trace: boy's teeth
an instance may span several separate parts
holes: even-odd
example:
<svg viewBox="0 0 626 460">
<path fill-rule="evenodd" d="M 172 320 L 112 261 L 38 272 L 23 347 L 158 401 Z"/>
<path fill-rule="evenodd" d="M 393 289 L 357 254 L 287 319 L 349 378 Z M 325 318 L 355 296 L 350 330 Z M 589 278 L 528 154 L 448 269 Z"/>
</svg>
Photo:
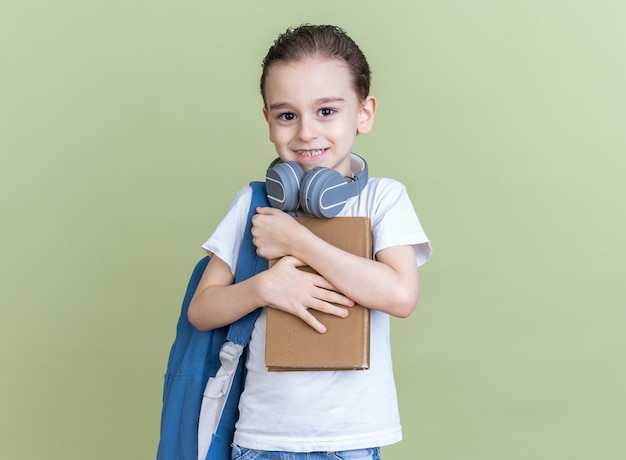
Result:
<svg viewBox="0 0 626 460">
<path fill-rule="evenodd" d="M 315 150 L 301 150 L 297 151 L 299 155 L 306 156 L 312 156 L 319 155 L 323 153 L 324 149 L 317 149 Z"/>
</svg>

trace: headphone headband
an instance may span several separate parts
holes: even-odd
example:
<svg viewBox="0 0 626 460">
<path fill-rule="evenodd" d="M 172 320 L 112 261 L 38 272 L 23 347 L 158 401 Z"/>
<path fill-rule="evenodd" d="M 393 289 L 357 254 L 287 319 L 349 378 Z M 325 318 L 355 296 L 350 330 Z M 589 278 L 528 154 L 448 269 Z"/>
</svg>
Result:
<svg viewBox="0 0 626 460">
<path fill-rule="evenodd" d="M 357 194 L 359 194 L 367 184 L 368 178 L 368 167 L 367 163 L 363 158 L 356 154 L 352 153 L 350 163 L 351 171 L 358 169 L 359 171 L 351 177 L 352 181 L 357 184 Z"/>
</svg>

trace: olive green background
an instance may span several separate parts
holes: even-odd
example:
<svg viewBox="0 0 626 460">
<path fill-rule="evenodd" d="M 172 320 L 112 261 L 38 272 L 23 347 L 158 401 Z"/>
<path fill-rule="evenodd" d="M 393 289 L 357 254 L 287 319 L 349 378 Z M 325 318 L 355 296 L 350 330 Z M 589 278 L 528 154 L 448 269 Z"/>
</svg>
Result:
<svg viewBox="0 0 626 460">
<path fill-rule="evenodd" d="M 626 454 L 625 246 L 623 237 L 626 155 L 626 3 L 608 0 L 418 1 L 158 1 L 0 0 L 0 459 L 154 459 L 158 437 L 162 379 L 186 281 L 201 253 L 200 246 L 224 213 L 238 187 L 260 178 L 274 155 L 262 116 L 258 85 L 260 61 L 276 35 L 290 25 L 307 22 L 343 25 L 366 53 L 373 69 L 373 92 L 380 102 L 374 132 L 358 139 L 355 150 L 367 158 L 372 176 L 391 176 L 405 183 L 434 246 L 433 258 L 421 271 L 422 295 L 412 318 L 393 321 L 393 345 L 405 440 L 382 450 L 386 460 L 423 459 L 435 460 L 623 459 Z"/>
</svg>

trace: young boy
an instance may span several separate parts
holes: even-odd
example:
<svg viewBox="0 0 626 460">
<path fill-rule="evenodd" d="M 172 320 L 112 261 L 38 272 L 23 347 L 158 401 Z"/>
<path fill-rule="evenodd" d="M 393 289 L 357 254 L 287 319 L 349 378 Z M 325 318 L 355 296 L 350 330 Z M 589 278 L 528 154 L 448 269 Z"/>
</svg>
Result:
<svg viewBox="0 0 626 460">
<path fill-rule="evenodd" d="M 402 437 L 392 368 L 389 333 L 389 315 L 406 318 L 414 310 L 418 297 L 418 267 L 430 257 L 430 244 L 419 222 L 404 186 L 393 179 L 370 178 L 362 191 L 347 201 L 339 216 L 369 216 L 372 224 L 373 260 L 353 256 L 328 244 L 297 223 L 290 214 L 274 208 L 259 208 L 253 220 L 253 235 L 258 254 L 268 259 L 282 258 L 273 267 L 243 282 L 234 284 L 234 275 L 251 197 L 250 186 L 240 190 L 225 217 L 203 247 L 212 257 L 189 308 L 189 319 L 198 329 L 207 330 L 228 324 L 261 306 L 283 310 L 300 318 L 321 334 L 326 328 L 309 312 L 310 308 L 345 318 L 354 302 L 371 309 L 370 369 L 363 371 L 269 372 L 264 364 L 265 314 L 261 313 L 251 337 L 245 388 L 240 401 L 240 414 L 233 447 L 233 458 L 317 459 L 325 458 L 378 459 L 380 446 L 398 442 Z M 377 101 L 369 93 L 370 69 L 362 52 L 343 30 L 333 26 L 304 25 L 287 31 L 278 38 L 264 59 L 261 89 L 270 138 L 281 161 L 297 163 L 306 173 L 319 166 L 336 170 L 350 180 L 364 165 L 351 151 L 357 133 L 366 134 L 372 129 Z M 319 275 L 302 272 L 296 268 L 302 265 L 310 265 Z"/>
</svg>

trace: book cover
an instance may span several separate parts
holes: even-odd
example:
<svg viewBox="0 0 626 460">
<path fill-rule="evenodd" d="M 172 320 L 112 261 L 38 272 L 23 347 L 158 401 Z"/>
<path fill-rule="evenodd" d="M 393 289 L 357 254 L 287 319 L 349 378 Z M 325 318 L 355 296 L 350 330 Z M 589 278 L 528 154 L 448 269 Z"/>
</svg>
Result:
<svg viewBox="0 0 626 460">
<path fill-rule="evenodd" d="M 370 310 L 359 305 L 350 306 L 348 317 L 343 318 L 310 309 L 312 314 L 326 326 L 327 330 L 323 335 L 317 332 L 299 318 L 279 310 L 269 307 L 267 312 L 266 365 L 270 371 L 337 370 L 363 370 L 369 368 L 370 326 Z M 323 219 L 311 217 L 297 217 L 296 220 L 321 238 L 333 245 L 353 254 L 368 258 L 372 258 L 370 220 L 366 217 L 337 217 L 329 219 Z M 300 268 L 313 272 L 309 266 Z M 269 261 L 271 266 L 276 261 Z"/>
</svg>

